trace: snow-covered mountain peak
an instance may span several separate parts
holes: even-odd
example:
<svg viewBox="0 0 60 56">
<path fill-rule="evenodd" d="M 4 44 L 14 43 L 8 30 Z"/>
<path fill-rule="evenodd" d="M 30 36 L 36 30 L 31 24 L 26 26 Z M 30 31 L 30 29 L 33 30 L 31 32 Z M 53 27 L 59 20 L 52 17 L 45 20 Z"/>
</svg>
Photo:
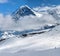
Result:
<svg viewBox="0 0 60 56">
<path fill-rule="evenodd" d="M 13 19 L 17 20 L 21 17 L 27 16 L 30 15 L 34 15 L 35 17 L 35 15 L 32 9 L 31 10 L 28 6 L 24 5 L 26 6 L 22 6 L 19 8 L 14 12 L 13 12 L 12 16 L 13 14 Z"/>
<path fill-rule="evenodd" d="M 31 9 L 29 6 L 25 5 L 23 6 L 21 6 L 20 9 L 27 8 Z"/>
</svg>

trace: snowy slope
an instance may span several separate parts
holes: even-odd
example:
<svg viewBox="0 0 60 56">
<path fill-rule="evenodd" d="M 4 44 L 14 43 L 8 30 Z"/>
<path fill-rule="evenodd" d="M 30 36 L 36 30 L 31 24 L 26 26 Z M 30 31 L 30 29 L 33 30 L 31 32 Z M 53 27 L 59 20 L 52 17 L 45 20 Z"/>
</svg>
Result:
<svg viewBox="0 0 60 56">
<path fill-rule="evenodd" d="M 6 55 L 9 55 L 9 56 L 17 56 L 18 55 L 18 56 L 25 56 L 26 55 L 26 56 L 32 56 L 35 55 L 35 56 L 39 56 L 42 55 L 43 56 L 45 55 L 48 56 L 48 55 L 51 56 L 52 55 L 52 56 L 59 56 L 60 55 L 60 53 L 59 53 L 59 49 L 56 49 L 60 47 L 60 37 L 59 37 L 60 35 L 59 32 L 60 32 L 60 29 L 59 28 L 60 28 L 60 25 L 51 30 L 53 30 L 42 34 L 37 34 L 33 36 L 28 36 L 26 38 L 17 38 L 17 37 L 10 38 L 5 40 L 6 40 L 1 42 L 1 44 L 0 44 L 0 55 L 4 56 L 5 55 L 6 56 Z M 57 28 L 59 29 L 57 30 Z M 50 51 L 49 49 L 51 49 Z M 43 54 L 45 54 L 43 55 Z M 13 43 L 13 44 L 12 44 Z"/>
</svg>

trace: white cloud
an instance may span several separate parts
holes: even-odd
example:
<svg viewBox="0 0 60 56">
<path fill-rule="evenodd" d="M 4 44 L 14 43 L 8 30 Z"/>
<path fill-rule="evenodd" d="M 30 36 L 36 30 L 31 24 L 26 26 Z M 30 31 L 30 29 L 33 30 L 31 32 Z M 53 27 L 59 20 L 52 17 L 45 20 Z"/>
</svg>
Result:
<svg viewBox="0 0 60 56">
<path fill-rule="evenodd" d="M 15 22 L 14 21 L 10 15 L 3 16 L 5 15 L 1 14 L 0 15 L 0 30 L 20 30 L 20 31 L 32 29 L 38 29 L 44 26 L 45 25 L 50 24 L 54 24 L 55 22 L 55 20 L 52 16 L 48 15 L 42 15 L 41 17 L 33 16 L 29 15 L 31 16 L 25 16 L 24 18 L 22 17 L 21 16 L 20 21 L 19 19 L 17 23 Z M 48 21 L 48 19 L 49 19 L 49 20 Z"/>
<path fill-rule="evenodd" d="M 7 0 L 0 0 L 0 3 L 7 3 L 9 1 Z"/>
<path fill-rule="evenodd" d="M 50 6 L 44 6 L 40 7 L 40 6 L 32 9 L 35 9 L 33 10 L 40 11 L 45 11 L 49 9 L 58 8 L 59 7 L 60 9 L 60 5 L 55 6 L 57 5 L 52 5 Z"/>
</svg>

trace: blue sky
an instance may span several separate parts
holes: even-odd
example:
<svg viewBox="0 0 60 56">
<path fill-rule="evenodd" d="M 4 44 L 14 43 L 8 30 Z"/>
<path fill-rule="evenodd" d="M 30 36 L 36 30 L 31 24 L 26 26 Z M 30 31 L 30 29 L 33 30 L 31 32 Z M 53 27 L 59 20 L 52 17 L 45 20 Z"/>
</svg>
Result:
<svg viewBox="0 0 60 56">
<path fill-rule="evenodd" d="M 60 5 L 60 0 L 0 0 L 0 13 L 7 14 L 9 14 L 10 12 L 10 14 L 18 8 L 23 5 L 27 5 L 31 7 L 31 8 L 39 6 L 45 6 L 56 5 Z"/>
</svg>

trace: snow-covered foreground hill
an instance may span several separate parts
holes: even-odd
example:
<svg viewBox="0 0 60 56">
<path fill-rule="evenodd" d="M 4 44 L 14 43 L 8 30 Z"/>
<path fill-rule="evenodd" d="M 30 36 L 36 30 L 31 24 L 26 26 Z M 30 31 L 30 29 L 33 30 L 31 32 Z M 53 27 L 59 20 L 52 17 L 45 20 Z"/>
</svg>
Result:
<svg viewBox="0 0 60 56">
<path fill-rule="evenodd" d="M 50 31 L 48 31 L 42 34 L 30 35 L 25 38 L 23 38 L 13 37 L 0 42 L 0 55 L 3 56 L 9 56 L 7 55 L 12 56 L 59 56 L 60 55 L 59 51 L 60 53 L 60 49 L 57 48 L 60 48 L 60 25 L 58 26 L 57 26 Z M 58 28 L 58 29 L 57 30 L 57 28 Z"/>
</svg>

